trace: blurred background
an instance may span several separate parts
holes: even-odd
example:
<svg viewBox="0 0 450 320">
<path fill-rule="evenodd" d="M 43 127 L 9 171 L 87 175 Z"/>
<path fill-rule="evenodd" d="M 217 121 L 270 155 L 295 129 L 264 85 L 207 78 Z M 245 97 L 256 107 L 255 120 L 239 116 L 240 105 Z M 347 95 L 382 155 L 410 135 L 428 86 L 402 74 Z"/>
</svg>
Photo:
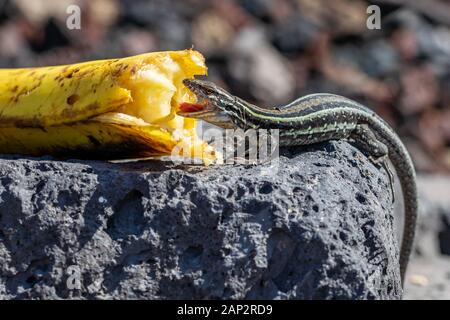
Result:
<svg viewBox="0 0 450 320">
<path fill-rule="evenodd" d="M 193 47 L 205 55 L 209 69 L 209 79 L 247 100 L 262 106 L 287 103 L 305 94 L 317 92 L 332 92 L 352 98 L 369 106 L 391 124 L 400 135 L 410 151 L 420 175 L 422 217 L 416 249 L 416 256 L 407 290 L 407 298 L 450 298 L 450 245 L 450 184 L 447 175 L 450 171 L 450 0 L 381 0 L 377 1 L 353 0 L 214 0 L 210 1 L 194 0 L 122 0 L 0 0 L 0 68 L 51 65 L 132 55 L 151 51 L 178 50 Z M 81 7 L 81 30 L 68 30 L 66 23 L 69 15 L 66 10 L 72 3 Z M 366 24 L 368 18 L 367 7 L 374 4 L 381 9 L 381 29 L 369 30 Z"/>
</svg>

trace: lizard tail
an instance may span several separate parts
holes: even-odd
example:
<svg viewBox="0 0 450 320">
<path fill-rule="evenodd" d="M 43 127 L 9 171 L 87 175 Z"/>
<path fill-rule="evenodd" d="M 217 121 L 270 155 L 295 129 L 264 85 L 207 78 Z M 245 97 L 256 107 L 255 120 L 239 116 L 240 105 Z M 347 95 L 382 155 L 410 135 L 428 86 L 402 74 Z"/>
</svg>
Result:
<svg viewBox="0 0 450 320">
<path fill-rule="evenodd" d="M 415 169 L 410 156 L 406 148 L 400 139 L 390 126 L 377 116 L 377 120 L 372 120 L 370 125 L 376 135 L 389 149 L 389 157 L 394 167 L 399 178 L 403 194 L 404 210 L 404 226 L 400 254 L 400 271 L 402 286 L 404 285 L 406 271 L 413 245 L 415 234 L 416 223 L 418 212 L 418 200 Z"/>
</svg>

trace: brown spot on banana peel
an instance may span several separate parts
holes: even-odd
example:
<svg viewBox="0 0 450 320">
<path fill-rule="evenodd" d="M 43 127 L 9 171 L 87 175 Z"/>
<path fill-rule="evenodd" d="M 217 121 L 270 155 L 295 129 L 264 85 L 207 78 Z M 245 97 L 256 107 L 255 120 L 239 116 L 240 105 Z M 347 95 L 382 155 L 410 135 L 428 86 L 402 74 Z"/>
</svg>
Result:
<svg viewBox="0 0 450 320">
<path fill-rule="evenodd" d="M 67 104 L 72 105 L 76 103 L 80 98 L 80 96 L 76 94 L 74 94 L 70 96 L 67 99 Z"/>
</svg>

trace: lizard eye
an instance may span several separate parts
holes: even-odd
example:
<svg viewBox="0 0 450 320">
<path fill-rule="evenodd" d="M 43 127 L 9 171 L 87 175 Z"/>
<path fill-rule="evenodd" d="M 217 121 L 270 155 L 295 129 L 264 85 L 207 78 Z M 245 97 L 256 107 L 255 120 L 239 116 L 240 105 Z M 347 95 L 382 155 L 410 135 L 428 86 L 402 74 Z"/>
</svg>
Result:
<svg viewBox="0 0 450 320">
<path fill-rule="evenodd" d="M 210 96 L 215 94 L 215 91 L 211 89 L 207 89 L 206 92 L 207 95 Z"/>
</svg>

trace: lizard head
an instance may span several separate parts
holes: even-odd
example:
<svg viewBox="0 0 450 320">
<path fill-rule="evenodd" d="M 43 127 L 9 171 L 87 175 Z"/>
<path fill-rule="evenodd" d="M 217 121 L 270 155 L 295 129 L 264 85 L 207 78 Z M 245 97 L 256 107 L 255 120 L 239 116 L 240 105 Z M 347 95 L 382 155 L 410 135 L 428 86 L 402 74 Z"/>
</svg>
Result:
<svg viewBox="0 0 450 320">
<path fill-rule="evenodd" d="M 177 114 L 184 117 L 200 119 L 225 129 L 229 129 L 237 127 L 233 120 L 232 114 L 234 109 L 233 107 L 235 104 L 237 98 L 216 85 L 212 82 L 194 79 L 186 79 L 182 82 L 197 96 L 197 103 L 195 104 L 185 103 L 181 104 L 180 109 Z"/>
</svg>

